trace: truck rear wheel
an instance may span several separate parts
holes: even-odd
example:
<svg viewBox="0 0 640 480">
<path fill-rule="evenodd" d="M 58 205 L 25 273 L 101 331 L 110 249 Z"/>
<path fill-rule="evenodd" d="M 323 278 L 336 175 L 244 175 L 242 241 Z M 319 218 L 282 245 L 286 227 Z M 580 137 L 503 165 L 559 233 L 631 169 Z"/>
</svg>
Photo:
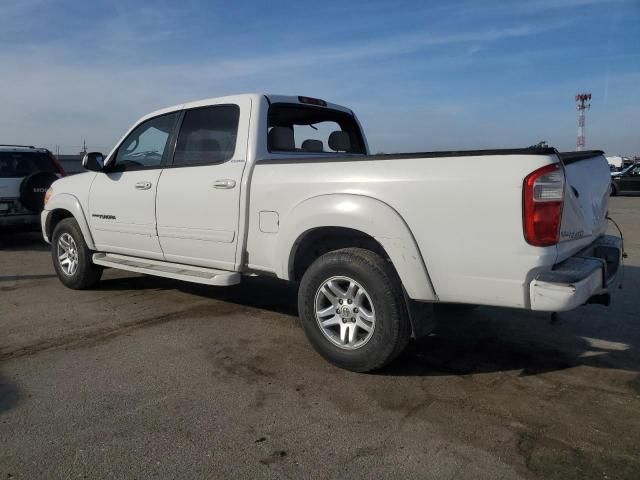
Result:
<svg viewBox="0 0 640 480">
<path fill-rule="evenodd" d="M 363 372 L 379 369 L 394 360 L 405 348 L 410 338 L 410 324 L 399 278 L 391 265 L 376 253 L 361 248 L 348 248 L 330 252 L 318 258 L 307 270 L 302 278 L 298 295 L 298 304 L 301 322 L 310 343 L 326 359 L 339 367 L 354 371 Z"/>
<path fill-rule="evenodd" d="M 55 269 L 59 279 L 67 287 L 73 289 L 87 289 L 97 284 L 102 275 L 103 268 L 92 263 L 92 253 L 85 241 L 82 233 L 75 219 L 67 218 L 59 222 L 54 229 L 52 237 L 52 257 Z"/>
</svg>

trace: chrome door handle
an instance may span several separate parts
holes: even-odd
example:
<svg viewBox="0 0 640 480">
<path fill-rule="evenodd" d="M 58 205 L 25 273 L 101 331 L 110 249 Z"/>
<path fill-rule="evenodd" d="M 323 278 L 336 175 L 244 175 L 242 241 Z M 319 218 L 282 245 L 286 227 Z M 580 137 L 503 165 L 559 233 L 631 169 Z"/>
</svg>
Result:
<svg viewBox="0 0 640 480">
<path fill-rule="evenodd" d="M 153 183 L 146 181 L 142 181 L 144 182 L 138 182 L 135 184 L 135 188 L 139 190 L 148 190 L 151 188 L 152 184 Z"/>
<path fill-rule="evenodd" d="M 214 188 L 219 189 L 230 189 L 234 188 L 236 184 L 235 180 L 227 179 L 219 179 L 214 182 Z"/>
</svg>

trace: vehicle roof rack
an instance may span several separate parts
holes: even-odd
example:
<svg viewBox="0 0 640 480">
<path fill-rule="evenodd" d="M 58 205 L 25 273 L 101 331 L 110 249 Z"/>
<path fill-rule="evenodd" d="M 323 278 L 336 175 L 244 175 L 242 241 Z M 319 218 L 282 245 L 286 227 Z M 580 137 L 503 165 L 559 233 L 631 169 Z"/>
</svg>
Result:
<svg viewBox="0 0 640 480">
<path fill-rule="evenodd" d="M 37 148 L 32 145 L 25 145 L 7 144 L 0 144 L 0 147 L 17 147 L 28 148 L 32 148 L 34 149 Z"/>
</svg>

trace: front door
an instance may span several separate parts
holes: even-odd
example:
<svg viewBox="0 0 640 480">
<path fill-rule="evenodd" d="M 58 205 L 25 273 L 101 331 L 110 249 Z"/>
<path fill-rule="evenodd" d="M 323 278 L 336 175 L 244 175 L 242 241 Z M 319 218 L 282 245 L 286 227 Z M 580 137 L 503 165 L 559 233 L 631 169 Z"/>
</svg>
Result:
<svg viewBox="0 0 640 480">
<path fill-rule="evenodd" d="M 184 111 L 184 117 L 179 131 L 172 163 L 164 170 L 159 182 L 157 196 L 157 226 L 160 243 L 167 261 L 234 271 L 236 248 L 238 244 L 239 212 L 241 185 L 245 164 L 249 117 L 251 104 L 246 98 L 236 102 L 205 106 Z"/>
<path fill-rule="evenodd" d="M 91 187 L 89 198 L 89 217 L 96 247 L 100 251 L 118 253 L 162 260 L 163 256 L 156 230 L 156 193 L 163 166 L 169 154 L 169 146 L 180 111 L 147 120 L 135 127 L 108 161 L 104 172 L 98 173 Z"/>
<path fill-rule="evenodd" d="M 621 192 L 630 193 L 640 193 L 640 165 L 637 165 L 631 169 L 623 176 L 619 177 L 618 183 L 619 183 Z"/>
</svg>

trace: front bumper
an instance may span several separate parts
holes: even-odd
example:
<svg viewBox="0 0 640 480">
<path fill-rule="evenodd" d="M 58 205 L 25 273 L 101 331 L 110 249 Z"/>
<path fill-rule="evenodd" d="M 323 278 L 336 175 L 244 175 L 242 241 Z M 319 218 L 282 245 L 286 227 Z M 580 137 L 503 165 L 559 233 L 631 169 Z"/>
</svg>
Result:
<svg viewBox="0 0 640 480">
<path fill-rule="evenodd" d="M 584 250 L 562 262 L 555 265 L 551 270 L 539 273 L 530 284 L 531 310 L 556 312 L 571 310 L 588 302 L 593 298 L 597 299 L 599 303 L 607 303 L 609 289 L 615 283 L 619 273 L 622 254 L 622 242 L 620 238 L 606 234 Z"/>
<path fill-rule="evenodd" d="M 47 233 L 48 229 L 48 221 L 51 211 L 45 209 L 41 212 L 40 219 L 41 229 L 44 240 L 48 243 L 51 243 Z"/>
</svg>

